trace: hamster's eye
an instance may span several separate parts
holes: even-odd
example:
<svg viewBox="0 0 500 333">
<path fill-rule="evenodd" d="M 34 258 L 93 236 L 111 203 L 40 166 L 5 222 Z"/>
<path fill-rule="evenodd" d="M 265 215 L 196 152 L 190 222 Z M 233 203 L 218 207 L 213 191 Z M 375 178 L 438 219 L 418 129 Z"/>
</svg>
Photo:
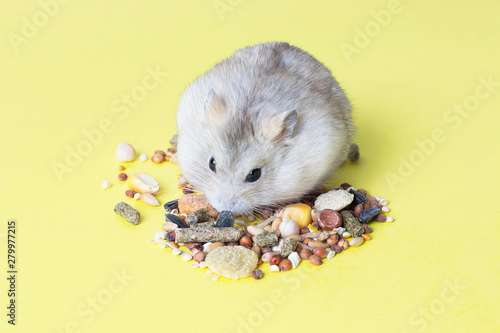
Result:
<svg viewBox="0 0 500 333">
<path fill-rule="evenodd" d="M 259 168 L 255 168 L 257 169 L 254 169 L 247 175 L 246 180 L 248 182 L 254 182 L 258 180 L 260 178 L 261 174 L 261 169 Z"/>
<path fill-rule="evenodd" d="M 209 168 L 214 172 L 216 172 L 216 163 L 213 157 L 212 157 L 209 162 Z"/>
</svg>

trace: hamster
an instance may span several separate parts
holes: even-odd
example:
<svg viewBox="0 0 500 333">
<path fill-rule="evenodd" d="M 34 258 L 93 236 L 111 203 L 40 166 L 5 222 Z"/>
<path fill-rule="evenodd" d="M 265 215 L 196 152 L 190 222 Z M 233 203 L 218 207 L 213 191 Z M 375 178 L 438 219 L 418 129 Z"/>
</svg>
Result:
<svg viewBox="0 0 500 333">
<path fill-rule="evenodd" d="M 219 211 L 228 210 L 237 215 L 252 215 L 263 207 L 278 207 L 283 203 L 294 201 L 321 185 L 347 159 L 354 133 L 350 102 L 329 70 L 310 54 L 287 43 L 273 42 L 251 46 L 238 50 L 228 58 L 223 60 L 187 87 L 180 99 L 177 116 L 178 141 L 177 146 L 179 164 L 185 178 L 198 190 L 204 193 L 212 206 Z"/>
</svg>

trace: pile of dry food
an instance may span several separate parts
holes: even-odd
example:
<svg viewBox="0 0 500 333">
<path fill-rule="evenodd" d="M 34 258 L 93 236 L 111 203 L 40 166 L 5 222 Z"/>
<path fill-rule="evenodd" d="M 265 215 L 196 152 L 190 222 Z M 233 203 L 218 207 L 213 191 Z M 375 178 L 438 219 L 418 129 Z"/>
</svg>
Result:
<svg viewBox="0 0 500 333">
<path fill-rule="evenodd" d="M 287 271 L 297 267 L 303 259 L 314 265 L 321 265 L 324 259 L 331 259 L 337 254 L 351 247 L 356 247 L 371 239 L 369 222 L 393 222 L 393 218 L 384 214 L 389 212 L 386 199 L 369 195 L 365 189 L 357 189 L 346 183 L 332 189 L 324 188 L 276 211 L 263 209 L 262 222 L 252 223 L 251 218 L 234 217 L 230 211 L 219 212 L 212 207 L 205 196 L 196 193 L 183 176 L 178 175 L 178 186 L 184 194 L 180 199 L 167 202 L 164 206 L 167 212 L 161 231 L 156 231 L 151 242 L 163 248 L 169 247 L 174 255 L 180 256 L 186 261 L 194 260 L 191 265 L 195 268 L 207 268 L 207 278 L 215 281 L 221 276 L 233 279 L 245 278 L 251 276 L 256 279 L 263 278 L 263 271 L 257 268 L 264 263 L 269 264 L 271 272 Z M 155 196 L 159 190 L 159 183 L 148 173 L 136 173 L 129 176 L 123 172 L 125 168 L 120 164 L 118 180 L 127 184 L 128 188 L 124 195 L 152 206 L 159 206 L 160 202 Z M 126 202 L 120 202 L 114 206 L 114 212 L 135 226 L 140 223 L 140 213 Z M 130 162 L 135 160 L 135 150 L 129 143 L 120 143 L 116 150 L 116 157 L 121 162 Z M 166 153 L 160 150 L 155 151 L 151 158 L 152 163 L 160 164 L 165 161 L 176 163 L 176 148 L 169 148 Z M 143 163 L 149 159 L 143 152 L 139 158 Z M 107 189 L 112 186 L 108 181 L 104 181 L 103 188 Z M 175 135 L 170 144 L 175 147 Z"/>
<path fill-rule="evenodd" d="M 230 211 L 217 212 L 203 195 L 195 194 L 186 194 L 177 200 L 169 202 L 164 205 L 167 212 L 161 231 L 156 231 L 152 243 L 159 244 L 162 248 L 171 247 L 173 255 L 179 255 L 186 261 L 194 260 L 192 268 L 209 268 L 207 273 L 214 282 L 220 276 L 233 279 L 245 278 L 251 276 L 256 279 L 262 278 L 264 272 L 256 267 L 264 263 L 269 263 L 271 272 L 287 271 L 298 266 L 301 260 L 307 260 L 313 265 L 321 265 L 324 259 L 329 259 L 352 246 L 356 247 L 371 239 L 369 221 L 392 222 L 392 217 L 384 215 L 389 211 L 386 199 L 369 195 L 366 190 L 356 189 L 345 182 L 340 187 L 310 196 L 303 202 L 288 205 L 277 211 L 269 211 L 262 222 L 253 224 L 234 218 Z M 184 246 L 186 251 L 180 250 Z"/>
</svg>

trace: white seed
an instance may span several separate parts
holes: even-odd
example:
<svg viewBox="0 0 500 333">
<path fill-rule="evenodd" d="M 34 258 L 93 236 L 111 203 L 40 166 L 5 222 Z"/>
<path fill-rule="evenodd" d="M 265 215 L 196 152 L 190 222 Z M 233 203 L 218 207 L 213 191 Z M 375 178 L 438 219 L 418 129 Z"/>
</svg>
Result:
<svg viewBox="0 0 500 333">
<path fill-rule="evenodd" d="M 144 153 L 142 153 L 139 158 L 140 160 L 140 161 L 144 162 L 148 160 L 146 159 L 148 159 L 146 154 Z"/>
<path fill-rule="evenodd" d="M 175 164 L 178 164 L 178 159 L 177 155 L 172 155 L 169 160 L 171 162 Z"/>
<path fill-rule="evenodd" d="M 199 267 L 202 268 L 206 268 L 207 266 L 206 262 L 204 261 L 203 261 L 199 263 Z"/>
<path fill-rule="evenodd" d="M 151 194 L 147 193 L 142 193 L 144 194 L 140 194 L 140 197 L 141 201 L 149 205 L 153 206 L 157 206 L 160 204 L 157 198 L 155 197 Z"/>
<path fill-rule="evenodd" d="M 353 247 L 357 247 L 363 244 L 364 242 L 364 238 L 362 237 L 357 237 L 353 238 L 353 239 L 349 241 L 349 245 Z"/>
<path fill-rule="evenodd" d="M 118 145 L 115 152 L 116 154 L 117 159 L 121 162 L 129 162 L 134 160 L 135 158 L 135 150 L 132 145 L 124 142 Z"/>
<path fill-rule="evenodd" d="M 157 239 L 156 238 L 152 238 L 151 241 L 152 244 L 156 244 L 157 243 Z"/>
<path fill-rule="evenodd" d="M 203 246 L 203 251 L 205 252 L 209 252 L 209 246 L 213 243 L 211 242 L 206 242 L 208 243 L 204 243 Z"/>
<path fill-rule="evenodd" d="M 270 271 L 273 272 L 279 272 L 279 268 L 278 265 L 271 265 L 270 267 Z"/>
<path fill-rule="evenodd" d="M 393 222 L 394 221 L 393 217 L 389 216 L 388 216 L 386 220 L 388 222 Z"/>
<path fill-rule="evenodd" d="M 214 282 L 218 281 L 219 277 L 218 275 L 211 278 L 213 279 L 210 279 Z"/>
<path fill-rule="evenodd" d="M 173 254 L 176 255 L 180 255 L 182 252 L 180 249 L 176 248 L 175 247 L 172 251 Z"/>
<path fill-rule="evenodd" d="M 381 204 L 384 206 L 385 206 L 389 203 L 388 202 L 386 198 L 381 198 L 379 202 Z"/>
<path fill-rule="evenodd" d="M 342 235 L 345 231 L 346 229 L 342 227 L 339 227 L 337 231 L 337 234 L 341 236 L 342 236 Z"/>
<path fill-rule="evenodd" d="M 377 202 L 381 202 L 380 201 L 382 198 L 378 196 L 376 196 L 374 197 Z"/>
<path fill-rule="evenodd" d="M 192 259 L 192 255 L 188 253 L 183 253 L 182 258 L 185 261 L 190 261 Z"/>
<path fill-rule="evenodd" d="M 272 252 L 268 252 L 262 255 L 261 260 L 264 262 L 269 262 L 272 256 L 277 255 L 275 254 L 280 254 L 280 252 L 270 251 Z"/>
<path fill-rule="evenodd" d="M 327 257 L 325 258 L 329 259 L 333 258 L 335 256 L 336 252 L 334 251 L 330 251 L 327 255 Z"/>
<path fill-rule="evenodd" d="M 349 232 L 345 231 L 346 232 L 343 232 L 342 236 L 345 240 L 346 239 L 352 236 Z"/>
<path fill-rule="evenodd" d="M 199 267 L 199 263 L 198 262 L 194 262 L 190 265 L 194 268 L 198 268 Z"/>
<path fill-rule="evenodd" d="M 146 173 L 137 173 L 129 176 L 127 180 L 127 186 L 136 192 L 141 193 L 147 193 L 154 194 L 158 192 L 160 187 L 158 182 L 150 175 Z"/>
<path fill-rule="evenodd" d="M 103 181 L 102 185 L 103 189 L 107 189 L 111 187 L 111 183 L 110 185 L 109 181 L 105 180 L 106 181 Z"/>
<path fill-rule="evenodd" d="M 164 222 L 162 226 L 162 230 L 166 232 L 168 232 L 177 228 L 178 228 L 178 225 L 172 222 Z"/>
<path fill-rule="evenodd" d="M 134 195 L 134 199 L 137 200 L 139 200 L 141 195 L 141 193 L 135 193 Z"/>
<path fill-rule="evenodd" d="M 245 227 L 249 226 L 249 224 L 243 220 L 239 219 L 236 219 L 235 221 L 235 225 L 237 225 L 241 227 Z"/>
<path fill-rule="evenodd" d="M 166 239 L 166 236 L 167 232 L 165 231 L 155 231 L 155 238 L 160 239 Z"/>
<path fill-rule="evenodd" d="M 272 249 L 272 251 L 279 252 L 281 251 L 281 248 L 278 246 L 273 246 Z"/>
<path fill-rule="evenodd" d="M 166 240 L 162 239 L 157 239 L 157 242 L 161 248 L 165 248 L 167 245 L 167 244 Z"/>
<path fill-rule="evenodd" d="M 381 208 L 381 211 L 384 212 L 388 212 L 391 210 L 386 206 L 385 206 Z"/>
<path fill-rule="evenodd" d="M 264 229 L 259 227 L 255 225 L 250 225 L 247 227 L 247 231 L 254 236 L 258 235 L 259 234 L 264 233 L 265 231 Z"/>
<path fill-rule="evenodd" d="M 292 267 L 295 268 L 297 267 L 301 260 L 301 259 L 297 252 L 292 252 L 288 257 L 288 258 L 291 262 L 292 263 Z"/>
</svg>

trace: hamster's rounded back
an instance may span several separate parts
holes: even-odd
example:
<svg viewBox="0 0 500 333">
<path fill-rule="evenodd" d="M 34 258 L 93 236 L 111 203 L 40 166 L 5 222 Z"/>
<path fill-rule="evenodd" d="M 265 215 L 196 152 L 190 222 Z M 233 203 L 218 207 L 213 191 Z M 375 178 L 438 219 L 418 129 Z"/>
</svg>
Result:
<svg viewBox="0 0 500 333">
<path fill-rule="evenodd" d="M 240 49 L 189 85 L 181 98 L 177 115 L 178 145 L 179 164 L 186 179 L 197 189 L 205 194 L 212 205 L 218 210 L 229 210 L 236 214 L 249 214 L 262 206 L 272 206 L 299 198 L 325 181 L 346 159 L 354 132 L 349 101 L 328 69 L 307 52 L 286 43 L 266 43 Z"/>
</svg>

